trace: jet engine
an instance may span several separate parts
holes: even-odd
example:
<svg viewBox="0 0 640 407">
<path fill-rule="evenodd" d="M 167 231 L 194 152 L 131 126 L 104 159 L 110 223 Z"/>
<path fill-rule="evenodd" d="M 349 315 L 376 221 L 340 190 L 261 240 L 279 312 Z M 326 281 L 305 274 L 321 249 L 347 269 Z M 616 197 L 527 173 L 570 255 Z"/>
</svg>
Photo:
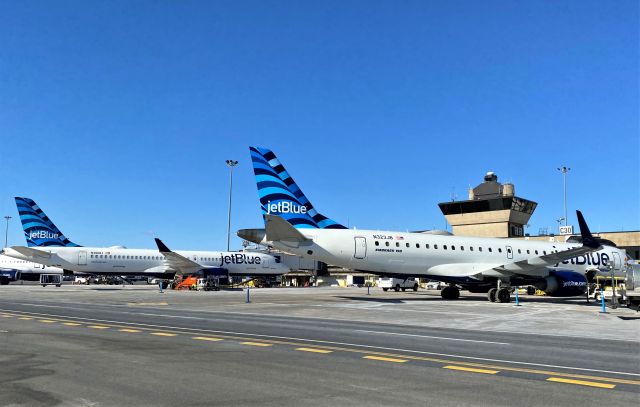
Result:
<svg viewBox="0 0 640 407">
<path fill-rule="evenodd" d="M 543 291 L 548 295 L 554 297 L 565 297 L 580 296 L 586 294 L 587 286 L 587 278 L 582 274 L 574 271 L 566 270 L 551 270 L 548 276 L 536 282 L 535 287 Z"/>
</svg>

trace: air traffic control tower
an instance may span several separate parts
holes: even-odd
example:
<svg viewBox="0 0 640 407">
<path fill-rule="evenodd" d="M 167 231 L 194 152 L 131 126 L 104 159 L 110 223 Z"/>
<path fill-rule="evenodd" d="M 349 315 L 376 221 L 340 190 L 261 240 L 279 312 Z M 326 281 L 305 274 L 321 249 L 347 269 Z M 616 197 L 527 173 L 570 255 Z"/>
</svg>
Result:
<svg viewBox="0 0 640 407">
<path fill-rule="evenodd" d="M 450 225 L 452 226 L 454 235 L 465 236 L 492 237 L 523 237 L 525 228 L 538 203 L 522 198 L 516 197 L 514 185 L 510 183 L 499 184 L 497 175 L 489 171 L 484 178 L 484 182 L 474 188 L 469 188 L 469 200 L 439 203 L 439 207 Z"/>
</svg>

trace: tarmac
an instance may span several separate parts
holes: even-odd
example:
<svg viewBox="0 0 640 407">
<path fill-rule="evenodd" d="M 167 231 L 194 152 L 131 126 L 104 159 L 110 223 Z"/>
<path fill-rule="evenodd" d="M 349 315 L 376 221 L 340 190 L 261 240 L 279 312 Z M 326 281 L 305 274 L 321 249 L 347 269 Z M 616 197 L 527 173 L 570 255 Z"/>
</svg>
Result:
<svg viewBox="0 0 640 407">
<path fill-rule="evenodd" d="M 197 405 L 244 406 L 344 405 L 533 406 L 637 405 L 640 401 L 640 313 L 622 308 L 601 313 L 599 305 L 584 300 L 521 296 L 520 305 L 489 303 L 482 294 L 463 294 L 459 301 L 443 301 L 437 291 L 392 292 L 363 288 L 269 288 L 249 290 L 238 290 L 214 292 L 173 291 L 145 285 L 40 287 L 36 285 L 0 286 L 0 339 L 5 350 L 0 356 L 0 405 L 48 406 Z"/>
</svg>

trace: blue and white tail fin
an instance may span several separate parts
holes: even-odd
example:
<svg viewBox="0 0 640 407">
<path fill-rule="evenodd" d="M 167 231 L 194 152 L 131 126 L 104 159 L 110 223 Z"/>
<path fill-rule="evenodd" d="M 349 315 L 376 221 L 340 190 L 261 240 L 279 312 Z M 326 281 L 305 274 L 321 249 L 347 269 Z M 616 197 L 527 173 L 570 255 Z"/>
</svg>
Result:
<svg viewBox="0 0 640 407">
<path fill-rule="evenodd" d="M 263 217 L 268 214 L 281 216 L 296 228 L 345 229 L 346 227 L 320 214 L 313 206 L 271 150 L 257 147 L 249 147 L 260 200 Z"/>
<path fill-rule="evenodd" d="M 51 246 L 80 247 L 68 239 L 62 233 L 33 200 L 29 198 L 19 197 L 15 197 L 15 200 L 27 242 L 27 246 L 32 247 Z"/>
</svg>

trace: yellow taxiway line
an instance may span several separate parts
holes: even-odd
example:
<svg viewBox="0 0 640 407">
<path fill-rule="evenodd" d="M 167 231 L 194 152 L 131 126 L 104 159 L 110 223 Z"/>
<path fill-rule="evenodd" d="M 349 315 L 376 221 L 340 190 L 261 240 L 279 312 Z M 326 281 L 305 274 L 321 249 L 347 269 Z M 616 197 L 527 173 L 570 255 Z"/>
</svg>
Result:
<svg viewBox="0 0 640 407">
<path fill-rule="evenodd" d="M 607 383 L 593 382 L 590 381 L 576 380 L 555 377 L 551 377 L 546 380 L 552 382 L 564 383 L 578 385 L 593 387 L 601 388 L 612 389 L 616 387 L 616 385 Z"/>
<path fill-rule="evenodd" d="M 496 370 L 472 368 L 460 366 L 450 365 L 446 365 L 448 366 L 443 366 L 444 369 L 456 370 L 461 371 L 477 373 L 490 374 L 496 374 L 500 372 Z"/>
</svg>

